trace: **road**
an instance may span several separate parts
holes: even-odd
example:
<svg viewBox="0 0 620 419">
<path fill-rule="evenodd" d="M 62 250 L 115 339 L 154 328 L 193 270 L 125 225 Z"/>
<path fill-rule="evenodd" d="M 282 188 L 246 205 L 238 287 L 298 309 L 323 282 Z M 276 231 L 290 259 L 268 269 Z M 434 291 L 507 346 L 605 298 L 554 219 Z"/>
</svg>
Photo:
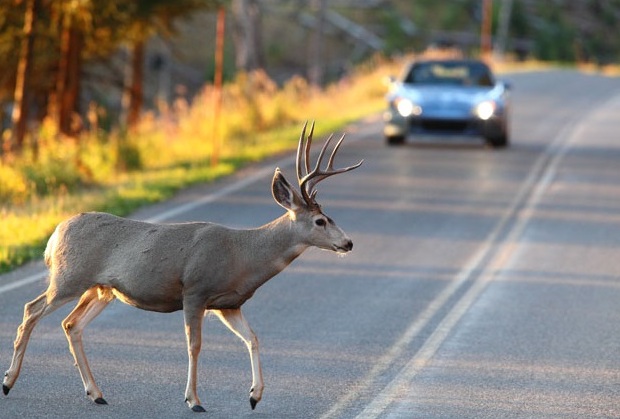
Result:
<svg viewBox="0 0 620 419">
<path fill-rule="evenodd" d="M 351 164 L 362 158 L 366 161 L 360 169 L 322 182 L 318 198 L 324 209 L 353 239 L 354 251 L 345 257 L 317 250 L 309 250 L 283 272 L 262 287 L 243 309 L 260 341 L 266 387 L 263 399 L 253 412 L 247 399 L 252 377 L 244 344 L 211 316 L 205 321 L 198 390 L 210 418 L 620 418 L 620 117 L 620 84 L 617 79 L 565 70 L 509 75 L 514 88 L 513 145 L 507 150 L 490 150 L 480 143 L 415 141 L 398 148 L 384 146 L 377 118 L 351 126 L 337 164 Z M 40 322 L 29 345 L 20 379 L 7 397 L 0 397 L 1 418 L 167 418 L 198 417 L 183 404 L 187 360 L 181 313 L 163 314 L 144 312 L 115 301 L 87 329 L 84 340 L 93 371 L 110 405 L 100 406 L 88 402 L 59 324 L 71 307 L 64 307 Z M 293 179 L 292 155 L 271 161 L 214 184 L 189 189 L 170 201 L 139 211 L 134 218 L 162 221 L 209 220 L 239 227 L 256 227 L 282 214 L 270 195 L 270 178 L 276 163 Z M 15 331 L 22 318 L 23 305 L 44 290 L 40 262 L 0 278 L 0 367 L 8 368 Z"/>
</svg>

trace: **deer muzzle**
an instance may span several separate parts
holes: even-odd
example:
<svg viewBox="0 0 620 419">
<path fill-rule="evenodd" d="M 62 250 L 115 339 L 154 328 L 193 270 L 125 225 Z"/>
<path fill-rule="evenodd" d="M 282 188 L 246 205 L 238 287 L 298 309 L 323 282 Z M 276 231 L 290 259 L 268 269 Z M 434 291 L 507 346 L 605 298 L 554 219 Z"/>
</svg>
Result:
<svg viewBox="0 0 620 419">
<path fill-rule="evenodd" d="M 334 250 L 339 253 L 346 253 L 352 250 L 353 246 L 353 244 L 352 240 L 347 238 L 339 245 L 334 246 L 335 248 Z"/>
</svg>

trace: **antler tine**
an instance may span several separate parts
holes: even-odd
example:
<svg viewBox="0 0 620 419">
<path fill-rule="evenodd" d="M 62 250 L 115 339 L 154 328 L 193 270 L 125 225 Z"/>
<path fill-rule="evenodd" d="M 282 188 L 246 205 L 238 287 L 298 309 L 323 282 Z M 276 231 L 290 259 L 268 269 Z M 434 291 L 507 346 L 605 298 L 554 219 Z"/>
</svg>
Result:
<svg viewBox="0 0 620 419">
<path fill-rule="evenodd" d="M 299 141 L 296 158 L 296 167 L 298 182 L 301 185 L 302 180 L 304 176 L 302 168 L 302 164 L 307 166 L 308 163 L 302 163 L 302 158 L 305 154 L 305 145 L 306 139 L 305 134 L 307 126 L 307 120 L 303 126 L 301 135 Z M 305 161 L 307 162 L 307 156 Z M 306 171 L 307 173 L 307 168 Z"/>
<path fill-rule="evenodd" d="M 313 173 L 322 174 L 320 168 L 326 151 L 333 138 L 333 134 L 330 134 L 326 141 L 324 143 L 322 147 L 318 156 L 316 164 L 312 172 Z M 328 161 L 330 165 L 333 160 L 333 155 L 336 150 L 334 149 Z M 329 170 L 330 166 L 328 165 L 327 169 Z"/>
<path fill-rule="evenodd" d="M 329 168 L 333 168 L 332 163 L 333 165 L 333 160 L 335 155 L 343 141 L 345 137 L 345 134 L 343 134 L 336 145 L 332 154 L 329 161 Z M 338 173 L 342 173 L 350 171 L 359 167 L 364 162 L 364 158 L 357 163 L 358 164 L 353 165 L 340 169 L 338 169 Z"/>
<path fill-rule="evenodd" d="M 319 153 L 315 167 L 311 172 L 309 168 L 309 153 L 310 147 L 306 147 L 306 175 L 299 181 L 300 190 L 304 199 L 308 205 L 313 205 L 314 201 L 314 197 L 317 191 L 313 191 L 314 185 L 321 179 L 311 182 L 311 180 L 322 175 L 320 171 L 320 166 L 324 157 L 327 148 L 333 137 L 332 133 L 328 138 L 323 145 Z M 311 144 L 311 137 L 310 134 L 308 144 Z"/>
<path fill-rule="evenodd" d="M 313 139 L 313 135 L 315 123 L 315 121 L 312 121 L 310 132 L 308 135 L 305 150 L 305 162 L 306 173 L 307 175 L 310 171 L 310 152 L 311 146 Z"/>
<path fill-rule="evenodd" d="M 307 164 L 307 173 L 300 182 L 300 187 L 303 197 L 309 205 L 313 204 L 317 191 L 313 188 L 321 181 L 328 177 L 333 175 L 350 171 L 360 166 L 363 162 L 363 160 L 354 165 L 339 169 L 334 169 L 333 166 L 335 156 L 341 145 L 344 139 L 345 135 L 342 135 L 331 152 L 326 169 L 323 171 L 321 167 L 326 151 L 333 138 L 333 134 L 328 137 L 321 149 L 314 169 L 310 172 Z M 308 164 L 310 158 L 306 157 L 306 163 Z M 308 141 L 308 151 L 310 150 Z"/>
<path fill-rule="evenodd" d="M 298 181 L 300 185 L 304 177 L 306 177 L 310 171 L 310 151 L 312 142 L 315 123 L 312 121 L 309 132 L 308 136 L 305 135 L 307 127 L 308 122 L 307 120 L 304 124 L 298 145 L 296 160 L 296 166 Z M 305 167 L 305 175 L 303 170 Z"/>
<path fill-rule="evenodd" d="M 328 165 L 327 168 L 329 170 L 333 170 L 333 163 L 335 155 L 340 147 L 345 137 L 345 134 L 342 134 L 342 135 L 336 144 L 330 157 L 328 161 Z"/>
<path fill-rule="evenodd" d="M 313 172 L 313 176 L 309 176 L 307 183 L 307 188 L 312 198 L 316 193 L 315 186 L 321 181 L 333 175 L 347 172 L 352 170 L 360 166 L 363 162 L 363 160 L 354 165 L 343 168 L 337 169 L 333 169 L 333 163 L 335 155 L 338 149 L 344 138 L 344 136 L 340 138 L 334 149 L 328 161 L 326 171 L 321 171 L 318 165 L 321 163 L 321 159 L 317 164 L 317 166 Z"/>
</svg>

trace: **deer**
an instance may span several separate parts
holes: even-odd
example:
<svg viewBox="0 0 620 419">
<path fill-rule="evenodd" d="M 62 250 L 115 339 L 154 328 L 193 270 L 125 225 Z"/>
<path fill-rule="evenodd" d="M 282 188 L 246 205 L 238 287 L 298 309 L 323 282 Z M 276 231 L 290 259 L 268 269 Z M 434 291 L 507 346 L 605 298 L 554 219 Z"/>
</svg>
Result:
<svg viewBox="0 0 620 419">
<path fill-rule="evenodd" d="M 307 121 L 300 135 L 295 162 L 299 192 L 286 180 L 280 169 L 276 167 L 272 182 L 272 194 L 275 201 L 287 211 L 282 216 L 258 228 L 236 229 L 210 222 L 154 223 L 133 220 L 99 212 L 81 213 L 60 223 L 49 239 L 43 257 L 49 270 L 47 290 L 25 305 L 23 320 L 17 331 L 11 363 L 3 378 L 3 393 L 7 396 L 18 378 L 27 345 L 32 332 L 39 320 L 64 305 L 79 298 L 77 305 L 61 323 L 88 398 L 96 404 L 103 405 L 107 403 L 92 374 L 82 343 L 83 329 L 115 299 L 143 310 L 167 313 L 182 310 L 189 361 L 185 401 L 193 412 L 205 412 L 197 393 L 197 364 L 202 342 L 202 322 L 207 313 L 213 313 L 236 335 L 245 343 L 250 355 L 252 378 L 250 402 L 253 411 L 263 396 L 264 385 L 259 355 L 258 339 L 242 313 L 241 307 L 259 287 L 280 272 L 311 246 L 345 255 L 353 249 L 353 241 L 323 211 L 316 199 L 318 183 L 331 176 L 357 169 L 364 162 L 334 170 L 334 159 L 345 137 L 344 133 L 333 147 L 326 166 L 323 160 L 334 135 L 329 136 L 322 146 L 315 165 L 311 170 L 310 153 L 314 128 L 314 121 L 306 137 Z"/>
</svg>

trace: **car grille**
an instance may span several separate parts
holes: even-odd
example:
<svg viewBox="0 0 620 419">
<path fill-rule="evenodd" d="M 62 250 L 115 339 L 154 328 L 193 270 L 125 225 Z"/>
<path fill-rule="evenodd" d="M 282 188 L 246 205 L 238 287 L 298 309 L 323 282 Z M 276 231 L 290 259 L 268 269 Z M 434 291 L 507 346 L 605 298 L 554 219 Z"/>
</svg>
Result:
<svg viewBox="0 0 620 419">
<path fill-rule="evenodd" d="M 465 131 L 468 127 L 468 121 L 458 120 L 432 119 L 425 119 L 420 121 L 420 125 L 423 130 L 430 131 L 455 132 L 460 132 Z"/>
<path fill-rule="evenodd" d="M 459 119 L 429 118 L 422 118 L 418 119 L 415 119 L 411 121 L 410 129 L 412 133 L 447 134 L 467 134 L 465 135 L 475 134 L 478 130 L 477 125 L 470 120 Z"/>
</svg>

